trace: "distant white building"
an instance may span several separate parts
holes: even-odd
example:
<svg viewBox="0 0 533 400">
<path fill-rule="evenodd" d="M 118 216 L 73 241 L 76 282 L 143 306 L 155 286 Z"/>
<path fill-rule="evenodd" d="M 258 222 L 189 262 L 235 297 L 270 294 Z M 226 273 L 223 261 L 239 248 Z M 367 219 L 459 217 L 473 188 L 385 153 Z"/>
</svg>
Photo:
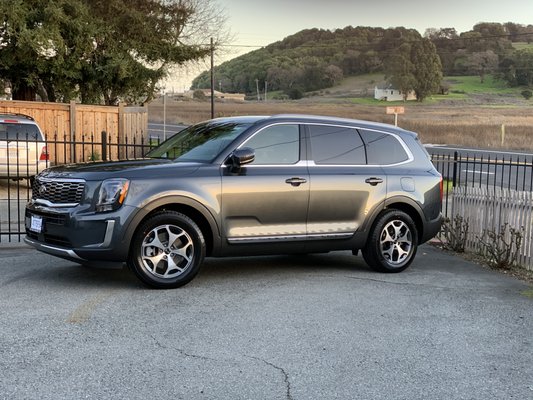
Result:
<svg viewBox="0 0 533 400">
<path fill-rule="evenodd" d="M 387 84 L 380 87 L 376 86 L 374 92 L 374 99 L 382 101 L 403 101 L 404 97 L 403 93 L 399 90 L 394 88 L 391 84 Z M 414 91 L 408 93 L 406 101 L 416 100 L 416 95 Z"/>
</svg>

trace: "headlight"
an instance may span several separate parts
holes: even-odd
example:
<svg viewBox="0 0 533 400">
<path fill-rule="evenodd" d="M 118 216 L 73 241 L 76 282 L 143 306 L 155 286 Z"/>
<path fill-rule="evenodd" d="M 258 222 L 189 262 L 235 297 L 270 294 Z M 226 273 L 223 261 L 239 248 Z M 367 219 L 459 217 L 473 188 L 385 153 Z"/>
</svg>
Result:
<svg viewBox="0 0 533 400">
<path fill-rule="evenodd" d="M 120 179 L 109 179 L 102 182 L 100 189 L 96 206 L 96 211 L 99 212 L 112 211 L 118 209 L 124 201 L 128 191 L 129 185 L 129 180 L 125 179 Z"/>
</svg>

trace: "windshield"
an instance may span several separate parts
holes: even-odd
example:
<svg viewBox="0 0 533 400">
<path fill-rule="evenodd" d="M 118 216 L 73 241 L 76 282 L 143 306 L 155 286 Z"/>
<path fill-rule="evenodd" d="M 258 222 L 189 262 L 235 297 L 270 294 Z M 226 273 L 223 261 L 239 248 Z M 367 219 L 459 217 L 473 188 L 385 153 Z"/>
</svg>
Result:
<svg viewBox="0 0 533 400">
<path fill-rule="evenodd" d="M 166 141 L 156 148 L 147 153 L 146 157 L 157 158 L 170 158 L 176 161 L 187 161 L 207 163 L 211 162 L 238 136 L 252 124 L 248 123 L 222 122 L 215 122 L 211 121 L 198 124 L 185 129 Z"/>
</svg>

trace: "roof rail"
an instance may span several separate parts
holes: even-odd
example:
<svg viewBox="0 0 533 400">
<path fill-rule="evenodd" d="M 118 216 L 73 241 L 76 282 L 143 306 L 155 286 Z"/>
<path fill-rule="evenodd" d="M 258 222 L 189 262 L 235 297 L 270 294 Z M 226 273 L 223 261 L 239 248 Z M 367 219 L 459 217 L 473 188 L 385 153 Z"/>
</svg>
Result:
<svg viewBox="0 0 533 400">
<path fill-rule="evenodd" d="M 32 117 L 28 115 L 19 113 L 0 113 L 1 116 L 13 116 L 22 117 L 32 121 L 34 121 L 36 120 Z"/>
</svg>

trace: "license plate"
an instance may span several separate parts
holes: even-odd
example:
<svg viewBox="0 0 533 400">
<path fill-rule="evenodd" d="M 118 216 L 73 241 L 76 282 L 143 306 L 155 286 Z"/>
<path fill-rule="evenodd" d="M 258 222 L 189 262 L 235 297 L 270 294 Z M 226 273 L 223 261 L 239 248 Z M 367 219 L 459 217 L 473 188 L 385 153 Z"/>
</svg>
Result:
<svg viewBox="0 0 533 400">
<path fill-rule="evenodd" d="M 43 221 L 41 217 L 35 216 L 31 216 L 31 219 L 30 230 L 34 232 L 39 233 L 42 231 L 43 223 Z"/>
</svg>

